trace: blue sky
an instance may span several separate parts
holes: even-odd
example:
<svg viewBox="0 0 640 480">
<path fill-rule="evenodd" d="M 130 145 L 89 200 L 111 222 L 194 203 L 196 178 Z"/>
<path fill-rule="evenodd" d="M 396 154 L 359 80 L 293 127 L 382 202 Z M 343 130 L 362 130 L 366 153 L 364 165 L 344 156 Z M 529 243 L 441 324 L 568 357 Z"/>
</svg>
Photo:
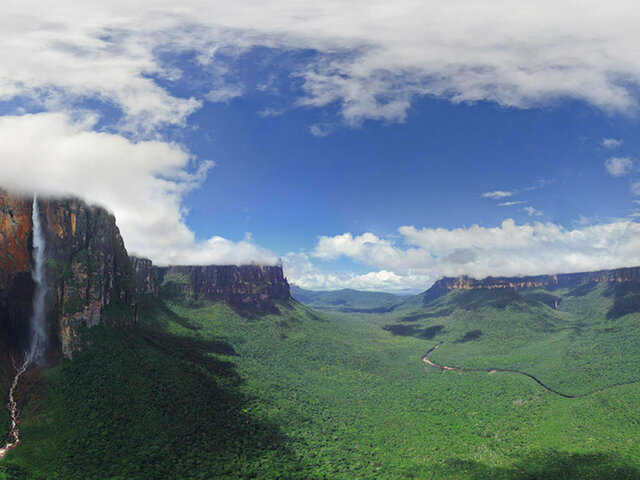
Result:
<svg viewBox="0 0 640 480">
<path fill-rule="evenodd" d="M 517 275 L 590 270 L 640 264 L 640 174 L 638 156 L 640 61 L 629 45 L 637 44 L 640 9 L 624 2 L 523 2 L 516 8 L 506 0 L 476 3 L 465 0 L 413 2 L 353 1 L 347 6 L 275 0 L 268 2 L 140 2 L 124 8 L 117 2 L 62 1 L 52 6 L 7 5 L 0 7 L 0 165 L 0 186 L 27 194 L 76 195 L 114 211 L 130 251 L 162 263 L 274 263 L 282 259 L 289 279 L 309 289 L 358 288 L 406 293 L 423 290 L 442 275 Z"/>
</svg>

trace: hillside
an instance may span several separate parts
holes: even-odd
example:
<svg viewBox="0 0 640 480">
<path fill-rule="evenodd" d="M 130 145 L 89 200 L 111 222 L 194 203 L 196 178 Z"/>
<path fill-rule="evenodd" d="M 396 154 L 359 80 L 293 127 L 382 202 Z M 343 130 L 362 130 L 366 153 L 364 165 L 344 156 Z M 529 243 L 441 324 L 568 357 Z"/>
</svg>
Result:
<svg viewBox="0 0 640 480">
<path fill-rule="evenodd" d="M 640 353 L 640 282 L 634 279 L 637 269 L 624 269 L 618 271 L 572 274 L 568 281 L 561 275 L 545 277 L 523 278 L 519 280 L 494 278 L 484 282 L 465 279 L 444 279 L 422 294 L 406 302 L 385 319 L 392 320 L 384 328 L 396 335 L 412 336 L 443 343 L 431 358 L 437 363 L 469 369 L 516 369 L 532 374 L 557 390 L 573 395 L 580 395 L 619 384 L 640 380 L 635 359 Z"/>
<path fill-rule="evenodd" d="M 388 293 L 361 291 L 350 289 L 345 289 L 333 291 L 313 291 L 303 289 L 294 285 L 291 289 L 291 294 L 294 299 L 312 308 L 320 310 L 328 310 L 346 313 L 384 313 L 389 312 L 405 301 L 409 297 L 396 295 Z"/>
<path fill-rule="evenodd" d="M 135 333 L 94 329 L 92 346 L 24 387 L 21 398 L 30 398 L 22 422 L 24 443 L 7 457 L 3 465 L 18 472 L 14 478 L 155 478 L 158 474 L 170 478 L 319 478 L 556 479 L 631 479 L 640 477 L 640 451 L 635 441 L 640 427 L 632 418 L 640 391 L 638 382 L 614 387 L 626 374 L 623 365 L 637 353 L 623 351 L 632 341 L 599 365 L 604 390 L 571 400 L 545 390 L 529 378 L 515 373 L 454 373 L 433 368 L 420 360 L 427 350 L 443 341 L 431 358 L 439 363 L 483 368 L 486 362 L 523 367 L 566 389 L 593 388 L 600 378 L 566 375 L 562 371 L 605 358 L 594 356 L 599 348 L 616 349 L 613 329 L 620 320 L 635 334 L 634 315 L 606 319 L 617 298 L 634 295 L 605 283 L 575 292 L 554 291 L 564 309 L 549 308 L 545 290 L 451 290 L 413 312 L 409 309 L 384 314 L 316 313 L 294 301 L 277 301 L 279 313 L 267 315 L 238 311 L 225 302 L 194 297 L 190 291 L 168 293 L 160 284 L 161 298 L 148 295 L 141 297 L 139 328 Z M 573 347 L 572 356 L 556 357 L 554 349 Z M 581 327 L 572 322 L 578 316 L 598 319 Z M 388 325 L 408 327 L 406 331 L 393 331 Z M 553 363 L 573 359 L 571 365 Z"/>
</svg>

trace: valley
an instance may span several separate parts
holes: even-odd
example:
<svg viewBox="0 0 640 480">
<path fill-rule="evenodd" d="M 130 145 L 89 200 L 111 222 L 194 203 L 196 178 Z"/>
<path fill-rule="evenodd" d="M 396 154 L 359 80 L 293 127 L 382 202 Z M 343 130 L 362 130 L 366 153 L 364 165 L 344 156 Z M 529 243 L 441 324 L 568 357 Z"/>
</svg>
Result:
<svg viewBox="0 0 640 480">
<path fill-rule="evenodd" d="M 464 342 L 469 312 L 457 308 L 447 317 L 433 317 L 411 322 L 417 335 L 400 335 L 382 327 L 411 314 L 373 314 L 317 313 L 292 300 L 277 302 L 278 313 L 256 315 L 234 310 L 225 302 L 198 299 L 185 290 L 159 301 L 147 296 L 136 335 L 96 330 L 92 347 L 44 374 L 48 392 L 37 406 L 26 407 L 22 427 L 24 443 L 7 457 L 5 464 L 48 478 L 153 478 L 154 471 L 173 478 L 380 478 L 501 479 L 552 478 L 636 478 L 638 452 L 635 440 L 640 428 L 634 410 L 640 389 L 637 383 L 614 387 L 616 378 L 588 378 L 591 368 L 571 372 L 589 380 L 585 389 L 605 383 L 608 389 L 580 398 L 562 398 L 519 374 L 468 375 L 438 370 L 419 360 L 440 339 L 453 338 L 438 352 L 437 364 L 471 367 L 488 363 L 538 372 L 549 384 L 575 387 L 579 384 L 555 367 L 557 360 L 540 361 L 558 341 L 577 348 L 565 335 L 572 323 L 557 324 L 551 334 L 540 330 L 529 313 L 518 324 L 519 302 L 504 306 L 508 314 L 515 314 L 514 327 L 508 334 L 491 328 L 486 304 L 474 315 L 473 326 L 484 329 L 482 336 Z M 581 335 L 600 336 L 599 345 L 613 343 L 609 328 L 594 322 L 601 331 L 589 333 L 585 326 Z M 525 334 L 541 342 L 537 349 L 511 350 Z M 446 324 L 431 339 L 422 338 L 431 326 Z M 608 370 L 620 369 L 627 362 L 619 354 Z M 454 300 L 440 298 L 434 305 L 439 310 Z M 597 364 L 612 362 L 596 355 L 592 360 Z M 505 346 L 497 352 L 493 335 Z"/>
<path fill-rule="evenodd" d="M 317 293 L 291 289 L 280 266 L 155 266 L 147 259 L 128 257 L 111 216 L 76 202 L 43 202 L 43 234 L 50 245 L 45 271 L 57 295 L 49 295 L 37 361 L 17 376 L 12 357 L 29 346 L 30 302 L 35 288 L 27 280 L 30 267 L 29 234 L 15 227 L 6 234 L 26 262 L 1 262 L 0 391 L 11 407 L 0 412 L 0 428 L 7 433 L 0 469 L 1 480 L 310 478 L 343 479 L 631 479 L 640 478 L 637 401 L 640 395 L 638 360 L 640 353 L 640 285 L 638 269 L 515 279 L 443 279 L 421 294 L 408 297 L 349 290 Z M 12 212 L 32 210 L 29 205 L 13 201 Z"/>
<path fill-rule="evenodd" d="M 412 0 L 291 1 L 153 0 L 51 1 L 0 1 L 0 480 L 640 480 L 640 55 L 640 2 Z"/>
</svg>

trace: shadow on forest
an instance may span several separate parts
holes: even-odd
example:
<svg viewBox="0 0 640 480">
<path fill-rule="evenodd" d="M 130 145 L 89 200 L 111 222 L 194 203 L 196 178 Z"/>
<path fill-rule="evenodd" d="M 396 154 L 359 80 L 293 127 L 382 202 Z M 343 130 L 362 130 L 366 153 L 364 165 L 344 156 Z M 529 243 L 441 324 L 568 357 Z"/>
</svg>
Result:
<svg viewBox="0 0 640 480">
<path fill-rule="evenodd" d="M 455 459 L 448 460 L 443 466 L 435 469 L 431 478 L 437 479 L 440 475 L 444 476 L 454 472 L 462 477 L 477 480 L 493 479 L 498 480 L 570 480 L 574 479 L 587 480 L 634 480 L 640 478 L 640 471 L 637 467 L 630 465 L 628 460 L 616 455 L 604 453 L 581 454 L 553 451 L 541 451 L 514 462 L 513 467 L 508 468 L 500 467 L 491 467 L 475 461 Z"/>
<path fill-rule="evenodd" d="M 570 290 L 566 295 L 568 297 L 581 297 L 586 295 L 592 291 L 597 288 L 598 284 L 597 282 L 588 282 L 577 286 Z"/>
<path fill-rule="evenodd" d="M 613 304 L 607 313 L 607 319 L 616 319 L 625 315 L 633 313 L 640 312 L 640 293 L 637 282 L 622 282 L 624 283 L 610 284 L 602 295 L 609 298 L 613 298 Z"/>
<path fill-rule="evenodd" d="M 411 336 L 423 339 L 431 340 L 445 328 L 442 324 L 424 328 L 420 328 L 414 325 L 408 325 L 398 324 L 396 325 L 386 325 L 382 328 L 388 331 L 395 335 L 407 336 Z"/>
<path fill-rule="evenodd" d="M 56 477 L 70 480 L 92 478 L 238 478 L 241 473 L 252 478 L 265 478 L 275 469 L 286 476 L 300 468 L 300 461 L 290 453 L 289 440 L 278 425 L 252 413 L 255 407 L 249 397 L 239 389 L 243 381 L 232 362 L 216 357 L 237 355 L 232 346 L 221 340 L 208 340 L 173 335 L 155 330 L 109 330 L 97 327 L 89 331 L 91 348 L 75 353 L 73 362 L 64 362 L 49 398 L 47 412 L 53 431 L 39 433 L 56 440 L 46 464 L 55 468 Z M 32 478 L 17 471 L 0 469 L 0 479 Z M 264 458 L 271 458 L 271 463 L 265 463 Z"/>
<path fill-rule="evenodd" d="M 447 317 L 451 315 L 455 310 L 455 308 L 442 308 L 433 312 L 427 313 L 422 313 L 411 315 L 405 316 L 399 319 L 399 321 L 406 322 L 414 322 L 420 320 L 434 318 L 443 317 Z"/>
<path fill-rule="evenodd" d="M 483 335 L 483 332 L 480 330 L 473 330 L 466 332 L 464 336 L 454 341 L 454 343 L 465 343 L 477 339 Z"/>
</svg>

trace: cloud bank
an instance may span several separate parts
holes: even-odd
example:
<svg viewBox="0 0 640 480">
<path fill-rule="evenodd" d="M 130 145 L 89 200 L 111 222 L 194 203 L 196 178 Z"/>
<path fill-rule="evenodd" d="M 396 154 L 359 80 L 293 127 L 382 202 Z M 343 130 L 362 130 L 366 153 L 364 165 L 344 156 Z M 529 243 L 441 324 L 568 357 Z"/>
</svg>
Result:
<svg viewBox="0 0 640 480">
<path fill-rule="evenodd" d="M 75 195 L 95 204 L 103 205 L 115 214 L 129 252 L 149 257 L 159 264 L 248 263 L 253 262 L 274 263 L 278 260 L 274 254 L 247 241 L 234 242 L 218 237 L 198 243 L 185 223 L 184 212 L 181 206 L 183 195 L 200 184 L 212 162 L 196 163 L 186 151 L 178 145 L 159 141 L 145 141 L 133 142 L 118 135 L 91 131 L 93 118 L 74 119 L 63 113 L 40 113 L 42 114 L 0 117 L 0 144 L 2 148 L 0 175 L 2 186 L 18 192 L 43 194 L 56 196 Z"/>
<path fill-rule="evenodd" d="M 577 0 L 512 2 L 508 0 L 477 2 L 472 0 L 424 1 L 353 0 L 347 4 L 339 2 L 310 3 L 287 0 L 222 2 L 214 0 L 153 0 L 132 2 L 63 0 L 54 3 L 29 0 L 3 2 L 0 14 L 0 100 L 27 95 L 50 107 L 63 107 L 70 99 L 91 96 L 114 103 L 125 115 L 124 123 L 135 121 L 137 127 L 180 123 L 205 100 L 227 101 L 242 93 L 242 89 L 224 80 L 228 70 L 219 60 L 221 52 L 235 57 L 255 46 L 293 50 L 312 49 L 320 54 L 289 72 L 304 81 L 300 105 L 317 107 L 337 103 L 346 122 L 357 123 L 365 119 L 403 121 L 414 98 L 432 94 L 456 102 L 490 101 L 524 109 L 568 97 L 583 100 L 606 110 L 631 112 L 637 108 L 636 88 L 640 85 L 640 59 L 629 45 L 637 44 L 640 5 L 620 0 L 606 2 Z M 202 98 L 180 98 L 170 94 L 160 81 L 178 81 L 184 73 L 167 59 L 179 52 L 194 53 L 194 66 L 209 76 L 211 88 Z"/>
<path fill-rule="evenodd" d="M 312 265 L 308 256 L 285 259 L 285 265 L 290 265 L 293 281 L 309 288 L 326 288 L 333 280 L 338 285 L 347 285 L 353 288 L 394 291 L 419 291 L 427 288 L 436 280 L 444 276 L 469 275 L 478 278 L 489 276 L 515 276 L 587 271 L 616 268 L 640 264 L 640 224 L 629 221 L 619 221 L 569 230 L 557 224 L 537 222 L 518 225 L 510 218 L 497 227 L 475 226 L 451 229 L 403 226 L 398 229 L 402 241 L 381 238 L 370 232 L 355 236 L 350 233 L 320 237 L 310 257 L 323 261 L 347 257 L 376 270 L 366 275 L 337 276 L 337 280 Z"/>
</svg>

